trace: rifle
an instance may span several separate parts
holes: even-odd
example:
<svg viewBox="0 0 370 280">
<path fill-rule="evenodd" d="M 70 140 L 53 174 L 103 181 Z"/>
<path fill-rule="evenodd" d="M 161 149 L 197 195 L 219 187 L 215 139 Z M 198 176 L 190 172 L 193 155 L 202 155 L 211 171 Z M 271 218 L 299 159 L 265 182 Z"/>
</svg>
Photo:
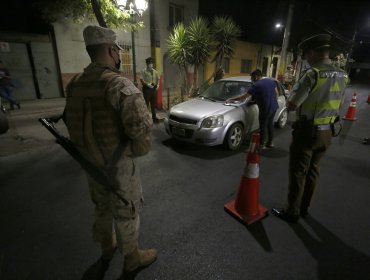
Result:
<svg viewBox="0 0 370 280">
<path fill-rule="evenodd" d="M 113 187 L 108 175 L 106 171 L 105 171 L 93 164 L 84 157 L 75 146 L 70 139 L 67 138 L 60 134 L 58 130 L 55 128 L 54 123 L 57 123 L 63 116 L 64 115 L 57 116 L 46 118 L 39 118 L 39 120 L 44 127 L 56 138 L 56 142 L 64 148 L 81 166 L 92 178 L 100 184 L 104 186 L 108 190 L 115 194 L 125 205 L 129 205 L 129 202 L 127 200 L 117 193 L 116 189 Z"/>
</svg>

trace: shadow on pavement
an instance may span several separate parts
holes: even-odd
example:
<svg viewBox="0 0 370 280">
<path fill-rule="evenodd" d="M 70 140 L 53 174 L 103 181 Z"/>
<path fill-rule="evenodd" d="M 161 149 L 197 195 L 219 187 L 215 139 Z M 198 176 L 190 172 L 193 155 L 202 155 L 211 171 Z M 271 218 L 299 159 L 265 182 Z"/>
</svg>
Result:
<svg viewBox="0 0 370 280">
<path fill-rule="evenodd" d="M 163 141 L 162 142 L 165 146 L 169 147 L 174 151 L 180 154 L 184 154 L 195 157 L 209 160 L 214 159 L 221 159 L 229 157 L 239 153 L 243 153 L 246 148 L 244 142 L 241 147 L 238 151 L 232 151 L 220 146 L 208 147 L 184 142 L 174 139 L 170 138 Z"/>
<path fill-rule="evenodd" d="M 244 222 L 237 218 L 233 215 L 230 215 L 232 218 L 240 223 L 245 226 L 245 227 L 248 231 L 255 239 L 265 251 L 270 252 L 272 251 L 272 247 L 265 229 L 261 221 L 270 215 L 267 212 L 266 216 L 265 216 L 256 222 L 250 225 L 248 225 Z M 230 214 L 227 210 L 226 213 Z"/>
<path fill-rule="evenodd" d="M 266 233 L 266 231 L 261 221 L 259 221 L 255 223 L 246 227 L 247 229 L 255 239 L 261 246 L 265 251 L 270 252 L 272 251 L 272 247 L 268 237 Z M 265 218 L 269 215 L 267 213 L 267 216 L 263 218 Z"/>
<path fill-rule="evenodd" d="M 98 259 L 95 263 L 90 266 L 84 273 L 81 279 L 82 280 L 103 280 L 104 278 L 104 276 L 109 267 L 109 262 L 107 261 L 103 261 L 102 259 Z"/>
<path fill-rule="evenodd" d="M 266 157 L 269 158 L 283 158 L 288 156 L 289 155 L 289 151 L 286 150 L 281 148 L 275 147 L 274 148 L 270 148 L 266 149 L 260 151 L 260 156 Z"/>
<path fill-rule="evenodd" d="M 326 280 L 329 279 L 368 279 L 369 273 L 370 258 L 369 256 L 350 247 L 341 240 L 316 220 L 310 216 L 305 219 L 305 220 L 319 238 L 319 240 L 313 236 L 299 223 L 291 226 L 293 230 L 302 241 L 312 256 L 317 260 L 318 266 L 318 279 Z"/>
</svg>

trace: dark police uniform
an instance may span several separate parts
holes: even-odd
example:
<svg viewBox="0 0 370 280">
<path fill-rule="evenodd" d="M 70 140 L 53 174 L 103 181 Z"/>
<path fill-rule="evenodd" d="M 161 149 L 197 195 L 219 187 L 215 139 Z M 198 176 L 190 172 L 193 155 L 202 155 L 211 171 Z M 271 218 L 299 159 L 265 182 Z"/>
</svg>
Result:
<svg viewBox="0 0 370 280">
<path fill-rule="evenodd" d="M 337 120 L 339 114 L 339 110 L 347 81 L 347 76 L 343 70 L 332 65 L 331 60 L 327 58 L 324 58 L 314 64 L 304 74 L 294 86 L 289 101 L 297 106 L 297 120 L 293 126 L 293 135 L 290 147 L 288 199 L 287 207 L 284 211 L 273 209 L 273 213 L 287 221 L 294 222 L 298 220 L 299 215 L 306 216 L 310 202 L 319 178 L 319 169 L 320 161 L 331 143 L 333 123 Z M 303 51 L 329 47 L 330 35 L 320 34 L 311 37 L 301 43 L 300 47 Z"/>
</svg>

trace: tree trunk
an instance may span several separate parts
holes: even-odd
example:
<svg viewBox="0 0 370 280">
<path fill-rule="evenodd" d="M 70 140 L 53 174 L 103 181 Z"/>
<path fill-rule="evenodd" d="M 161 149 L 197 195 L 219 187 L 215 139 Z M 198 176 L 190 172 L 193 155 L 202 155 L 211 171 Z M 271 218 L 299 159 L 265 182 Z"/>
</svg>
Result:
<svg viewBox="0 0 370 280">
<path fill-rule="evenodd" d="M 93 9 L 93 11 L 98 22 L 101 27 L 107 27 L 107 25 L 101 12 L 100 6 L 98 2 L 98 0 L 91 0 L 91 4 Z"/>
</svg>

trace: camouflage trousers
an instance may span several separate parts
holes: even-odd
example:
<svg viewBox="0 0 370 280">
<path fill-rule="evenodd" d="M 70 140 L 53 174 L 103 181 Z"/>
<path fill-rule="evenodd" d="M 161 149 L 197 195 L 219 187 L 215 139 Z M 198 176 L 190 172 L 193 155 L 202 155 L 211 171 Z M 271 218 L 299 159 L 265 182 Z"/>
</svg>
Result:
<svg viewBox="0 0 370 280">
<path fill-rule="evenodd" d="M 109 191 L 103 186 L 99 184 L 88 175 L 88 180 L 91 198 L 95 206 L 93 230 L 93 237 L 95 241 L 106 244 L 110 242 L 114 233 L 116 234 L 118 248 L 123 255 L 128 255 L 138 246 L 139 228 L 140 222 L 139 213 L 142 207 L 143 198 L 142 197 L 142 190 L 138 171 L 132 158 L 126 157 L 117 162 L 117 172 L 116 179 L 120 185 L 117 191 L 121 197 L 125 198 L 130 204 L 126 205 L 113 193 Z"/>
</svg>

